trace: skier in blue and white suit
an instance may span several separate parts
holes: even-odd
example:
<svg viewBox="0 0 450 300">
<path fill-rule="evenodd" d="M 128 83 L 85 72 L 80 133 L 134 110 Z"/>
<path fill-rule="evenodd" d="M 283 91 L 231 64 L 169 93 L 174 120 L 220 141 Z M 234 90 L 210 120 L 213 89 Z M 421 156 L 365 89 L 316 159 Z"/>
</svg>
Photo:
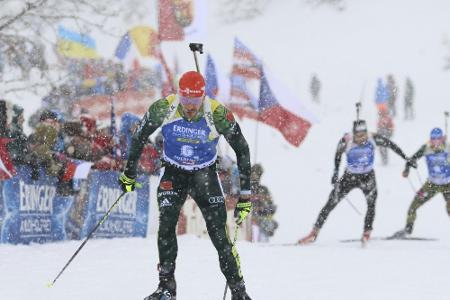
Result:
<svg viewBox="0 0 450 300">
<path fill-rule="evenodd" d="M 441 128 L 435 128 L 431 130 L 429 142 L 423 144 L 415 154 L 410 158 L 412 159 L 411 163 L 406 165 L 403 174 L 404 178 L 408 176 L 410 167 L 416 167 L 416 161 L 424 156 L 426 160 L 428 171 L 428 178 L 421 188 L 417 192 L 407 212 L 407 219 L 405 228 L 397 232 L 393 235 L 393 238 L 403 238 L 412 233 L 417 213 L 417 209 L 427 202 L 437 194 L 441 193 L 446 201 L 446 207 L 448 215 L 450 216 L 450 147 L 446 141 L 446 137 Z"/>
<path fill-rule="evenodd" d="M 375 207 L 377 195 L 377 189 L 374 169 L 375 153 L 375 147 L 380 146 L 387 147 L 391 149 L 405 160 L 410 161 L 399 147 L 392 141 L 378 134 L 373 133 L 368 134 L 365 120 L 354 121 L 353 128 L 353 134 L 348 133 L 343 136 L 338 144 L 335 157 L 335 167 L 331 182 L 334 187 L 329 196 L 328 202 L 322 209 L 312 230 L 308 235 L 298 241 L 301 244 L 307 244 L 315 241 L 319 233 L 329 214 L 344 197 L 352 190 L 356 188 L 361 189 L 365 196 L 368 206 L 365 218 L 362 242 L 365 243 L 369 240 L 375 215 Z M 343 176 L 339 179 L 338 175 L 341 158 L 344 153 L 346 154 L 347 162 L 346 168 Z"/>
</svg>

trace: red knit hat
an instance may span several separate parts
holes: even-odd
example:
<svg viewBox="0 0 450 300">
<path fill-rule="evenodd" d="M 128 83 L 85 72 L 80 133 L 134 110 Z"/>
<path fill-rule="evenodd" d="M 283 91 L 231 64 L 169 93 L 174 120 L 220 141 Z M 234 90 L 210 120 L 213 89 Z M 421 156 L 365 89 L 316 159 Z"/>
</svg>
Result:
<svg viewBox="0 0 450 300">
<path fill-rule="evenodd" d="M 201 74 L 195 71 L 191 71 L 184 73 L 181 77 L 179 81 L 179 94 L 184 97 L 200 97 L 204 95 L 205 91 L 205 80 Z"/>
</svg>

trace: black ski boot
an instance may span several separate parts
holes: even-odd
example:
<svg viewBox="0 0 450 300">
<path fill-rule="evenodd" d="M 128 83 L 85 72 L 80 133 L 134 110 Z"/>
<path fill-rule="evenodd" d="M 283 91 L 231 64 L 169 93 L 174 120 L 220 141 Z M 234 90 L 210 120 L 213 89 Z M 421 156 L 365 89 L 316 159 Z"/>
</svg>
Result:
<svg viewBox="0 0 450 300">
<path fill-rule="evenodd" d="M 242 281 L 232 284 L 230 282 L 229 286 L 231 291 L 232 296 L 232 300 L 251 300 L 251 299 L 246 292 L 245 285 L 244 281 L 242 279 Z"/>
<path fill-rule="evenodd" d="M 168 265 L 159 265 L 159 279 L 160 281 L 157 290 L 149 296 L 143 300 L 176 300 L 176 283 L 174 275 L 175 266 L 173 263 Z"/>
</svg>

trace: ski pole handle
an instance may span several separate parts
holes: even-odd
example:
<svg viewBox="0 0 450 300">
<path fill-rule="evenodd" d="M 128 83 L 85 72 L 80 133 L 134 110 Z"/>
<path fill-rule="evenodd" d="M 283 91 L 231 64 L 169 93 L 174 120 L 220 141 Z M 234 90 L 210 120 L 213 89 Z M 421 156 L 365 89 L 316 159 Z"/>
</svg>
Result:
<svg viewBox="0 0 450 300">
<path fill-rule="evenodd" d="M 193 53 L 196 66 L 196 69 L 199 74 L 200 72 L 197 56 L 196 53 L 198 51 L 201 55 L 203 52 L 203 44 L 199 43 L 190 43 L 189 46 L 190 49 Z"/>
<path fill-rule="evenodd" d="M 355 105 L 356 107 L 357 117 L 357 121 L 359 121 L 360 110 L 362 105 L 361 102 L 357 102 Z"/>
</svg>

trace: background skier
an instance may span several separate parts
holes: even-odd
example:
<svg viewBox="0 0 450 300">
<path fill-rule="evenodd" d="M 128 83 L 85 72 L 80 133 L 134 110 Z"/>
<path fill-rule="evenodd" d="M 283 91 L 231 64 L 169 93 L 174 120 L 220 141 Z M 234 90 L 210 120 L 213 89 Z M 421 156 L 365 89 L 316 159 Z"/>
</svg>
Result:
<svg viewBox="0 0 450 300">
<path fill-rule="evenodd" d="M 298 241 L 299 244 L 307 244 L 315 241 L 319 233 L 329 214 L 344 197 L 352 190 L 356 188 L 360 188 L 365 195 L 368 207 L 365 218 L 362 238 L 362 242 L 365 243 L 369 240 L 375 215 L 375 207 L 377 195 L 377 189 L 374 170 L 375 146 L 383 146 L 388 147 L 404 159 L 409 161 L 401 149 L 392 141 L 378 134 L 368 134 L 365 120 L 359 120 L 354 122 L 353 127 L 353 134 L 345 134 L 341 140 L 339 141 L 335 157 L 335 167 L 331 182 L 335 186 L 330 194 L 327 202 L 320 212 L 316 222 L 311 232 L 305 237 Z M 339 179 L 338 175 L 341 157 L 344 152 L 346 153 L 347 165 L 343 176 Z"/>
<path fill-rule="evenodd" d="M 383 105 L 382 105 L 378 107 L 377 134 L 384 137 L 388 139 L 391 139 L 393 134 L 394 128 L 394 123 L 389 110 L 387 106 Z M 380 145 L 379 149 L 382 162 L 383 166 L 388 164 L 388 152 L 386 147 Z"/>
<path fill-rule="evenodd" d="M 414 118 L 414 98 L 415 90 L 414 85 L 411 79 L 408 77 L 406 80 L 405 86 L 404 103 L 404 119 L 407 120 L 413 120 Z"/>
<path fill-rule="evenodd" d="M 440 128 L 435 128 L 431 130 L 429 142 L 421 146 L 419 150 L 411 157 L 411 161 L 407 163 L 403 175 L 404 177 L 408 177 L 411 166 L 416 168 L 417 166 L 416 161 L 425 155 L 428 169 L 428 178 L 421 188 L 417 192 L 408 210 L 406 225 L 404 229 L 397 232 L 392 236 L 395 238 L 403 238 L 412 233 L 414 224 L 416 217 L 416 210 L 438 193 L 442 193 L 446 202 L 447 213 L 450 215 L 450 148 L 446 142 L 446 138 Z"/>
</svg>

